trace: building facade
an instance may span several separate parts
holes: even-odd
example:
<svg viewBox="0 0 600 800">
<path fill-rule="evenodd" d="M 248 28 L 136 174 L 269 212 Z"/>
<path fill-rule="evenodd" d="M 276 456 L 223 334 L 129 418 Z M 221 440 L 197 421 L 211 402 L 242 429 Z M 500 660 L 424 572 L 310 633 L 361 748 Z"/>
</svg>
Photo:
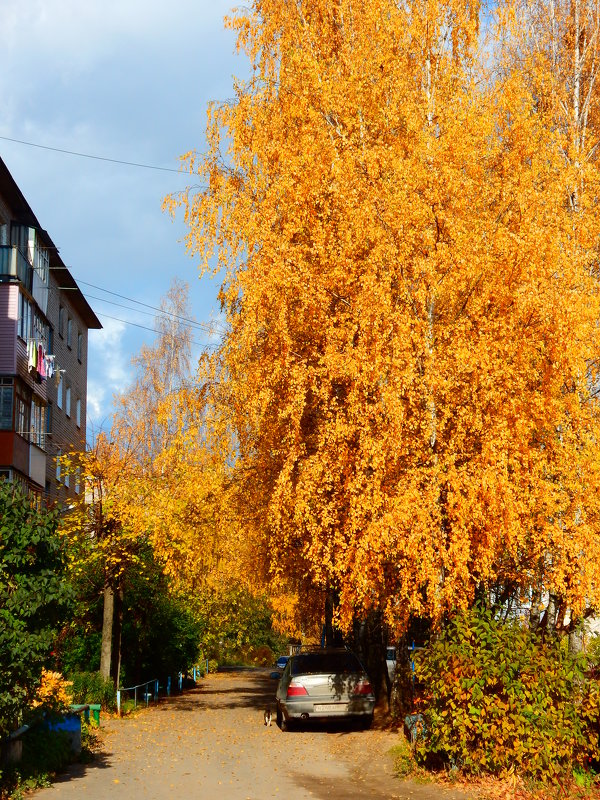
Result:
<svg viewBox="0 0 600 800">
<path fill-rule="evenodd" d="M 82 490 L 76 475 L 64 469 L 60 461 L 66 454 L 84 450 L 86 442 L 87 361 L 88 331 L 102 327 L 61 258 L 49 235 L 41 226 L 4 163 L 0 158 L 0 475 L 21 484 L 49 504 L 67 503 Z"/>
</svg>

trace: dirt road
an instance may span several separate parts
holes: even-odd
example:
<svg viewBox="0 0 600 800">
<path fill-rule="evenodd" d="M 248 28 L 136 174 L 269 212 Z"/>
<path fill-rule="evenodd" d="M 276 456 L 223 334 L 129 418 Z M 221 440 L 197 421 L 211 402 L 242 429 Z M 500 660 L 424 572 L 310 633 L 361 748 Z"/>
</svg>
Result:
<svg viewBox="0 0 600 800">
<path fill-rule="evenodd" d="M 168 800 L 175 798 L 233 800 L 269 800 L 274 797 L 289 800 L 393 800 L 457 800 L 466 796 L 460 793 L 398 780 L 393 774 L 393 766 L 387 751 L 397 740 L 394 734 L 377 730 L 361 731 L 340 727 L 321 727 L 283 733 L 274 723 L 270 728 L 263 725 L 263 710 L 272 700 L 275 686 L 265 671 L 241 672 L 212 675 L 203 680 L 198 689 L 168 700 L 128 718 L 103 721 L 103 752 L 89 765 L 76 765 L 49 788 L 36 792 L 35 800 L 54 800 L 124 798 L 128 800 Z"/>
</svg>

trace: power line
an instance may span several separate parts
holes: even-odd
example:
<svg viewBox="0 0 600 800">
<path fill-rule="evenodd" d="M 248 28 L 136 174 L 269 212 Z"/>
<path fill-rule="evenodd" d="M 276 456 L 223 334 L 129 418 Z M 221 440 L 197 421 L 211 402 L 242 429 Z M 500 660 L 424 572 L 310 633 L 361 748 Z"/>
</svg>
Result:
<svg viewBox="0 0 600 800">
<path fill-rule="evenodd" d="M 124 324 L 134 326 L 149 331 L 159 334 L 163 333 L 156 329 L 126 320 L 109 315 L 102 312 L 97 312 L 97 316 L 102 316 L 120 322 Z M 191 340 L 191 343 L 201 347 L 217 348 L 219 345 L 211 343 L 207 343 L 199 342 L 195 340 Z M 185 338 L 180 336 L 175 336 L 175 338 Z"/>
<path fill-rule="evenodd" d="M 129 306 L 104 298 L 85 293 L 87 298 L 110 304 L 131 311 L 135 311 L 140 314 L 153 315 L 151 311 L 144 311 L 140 309 L 135 309 Z M 184 320 L 189 323 L 192 328 L 209 333 L 213 333 L 214 330 L 210 323 L 199 323 L 188 320 Z M 183 318 L 166 311 L 161 312 L 177 319 L 183 320 Z"/>
<path fill-rule="evenodd" d="M 213 332 L 215 326 L 224 331 L 224 326 L 217 322 L 213 324 L 209 323 L 203 323 L 165 310 L 115 292 L 79 279 L 75 278 L 77 284 L 82 284 L 119 298 L 136 304 L 160 313 L 180 320 L 203 329 L 209 332 Z M 93 298 L 102 301 L 104 298 Z M 106 302 L 112 302 L 108 300 L 103 300 Z"/>
<path fill-rule="evenodd" d="M 122 160 L 79 152 L 53 147 L 31 142 L 21 140 L 5 136 L 0 136 L 0 139 L 32 147 L 74 156 L 129 166 L 160 171 L 164 171 L 176 173 L 182 175 L 187 174 L 180 169 L 177 169 Z"/>
</svg>

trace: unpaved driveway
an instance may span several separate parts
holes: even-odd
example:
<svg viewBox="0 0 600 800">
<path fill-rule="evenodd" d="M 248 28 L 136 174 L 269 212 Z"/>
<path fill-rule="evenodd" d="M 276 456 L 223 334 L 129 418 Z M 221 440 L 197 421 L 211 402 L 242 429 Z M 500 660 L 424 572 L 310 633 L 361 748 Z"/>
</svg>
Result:
<svg viewBox="0 0 600 800">
<path fill-rule="evenodd" d="M 159 800 L 209 798 L 221 800 L 268 800 L 273 797 L 288 800 L 350 800 L 355 797 L 373 800 L 458 800 L 466 795 L 429 785 L 424 786 L 398 780 L 393 774 L 392 764 L 387 752 L 396 741 L 395 734 L 376 730 L 358 731 L 345 727 L 322 727 L 282 733 L 276 725 L 264 727 L 263 710 L 272 700 L 275 687 L 265 670 L 214 674 L 203 680 L 198 689 L 168 700 L 128 718 L 103 721 L 104 750 L 92 764 L 75 766 L 50 787 L 36 793 L 35 800 L 103 800 L 110 798 L 133 800 Z"/>
</svg>

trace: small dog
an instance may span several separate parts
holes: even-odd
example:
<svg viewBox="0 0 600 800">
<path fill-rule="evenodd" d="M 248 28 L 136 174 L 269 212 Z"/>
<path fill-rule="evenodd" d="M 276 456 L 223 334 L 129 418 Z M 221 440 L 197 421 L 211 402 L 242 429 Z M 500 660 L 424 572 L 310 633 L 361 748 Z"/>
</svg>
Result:
<svg viewBox="0 0 600 800">
<path fill-rule="evenodd" d="M 271 711 L 268 707 L 264 712 L 264 722 L 265 726 L 271 726 L 272 722 L 272 713 Z"/>
</svg>

